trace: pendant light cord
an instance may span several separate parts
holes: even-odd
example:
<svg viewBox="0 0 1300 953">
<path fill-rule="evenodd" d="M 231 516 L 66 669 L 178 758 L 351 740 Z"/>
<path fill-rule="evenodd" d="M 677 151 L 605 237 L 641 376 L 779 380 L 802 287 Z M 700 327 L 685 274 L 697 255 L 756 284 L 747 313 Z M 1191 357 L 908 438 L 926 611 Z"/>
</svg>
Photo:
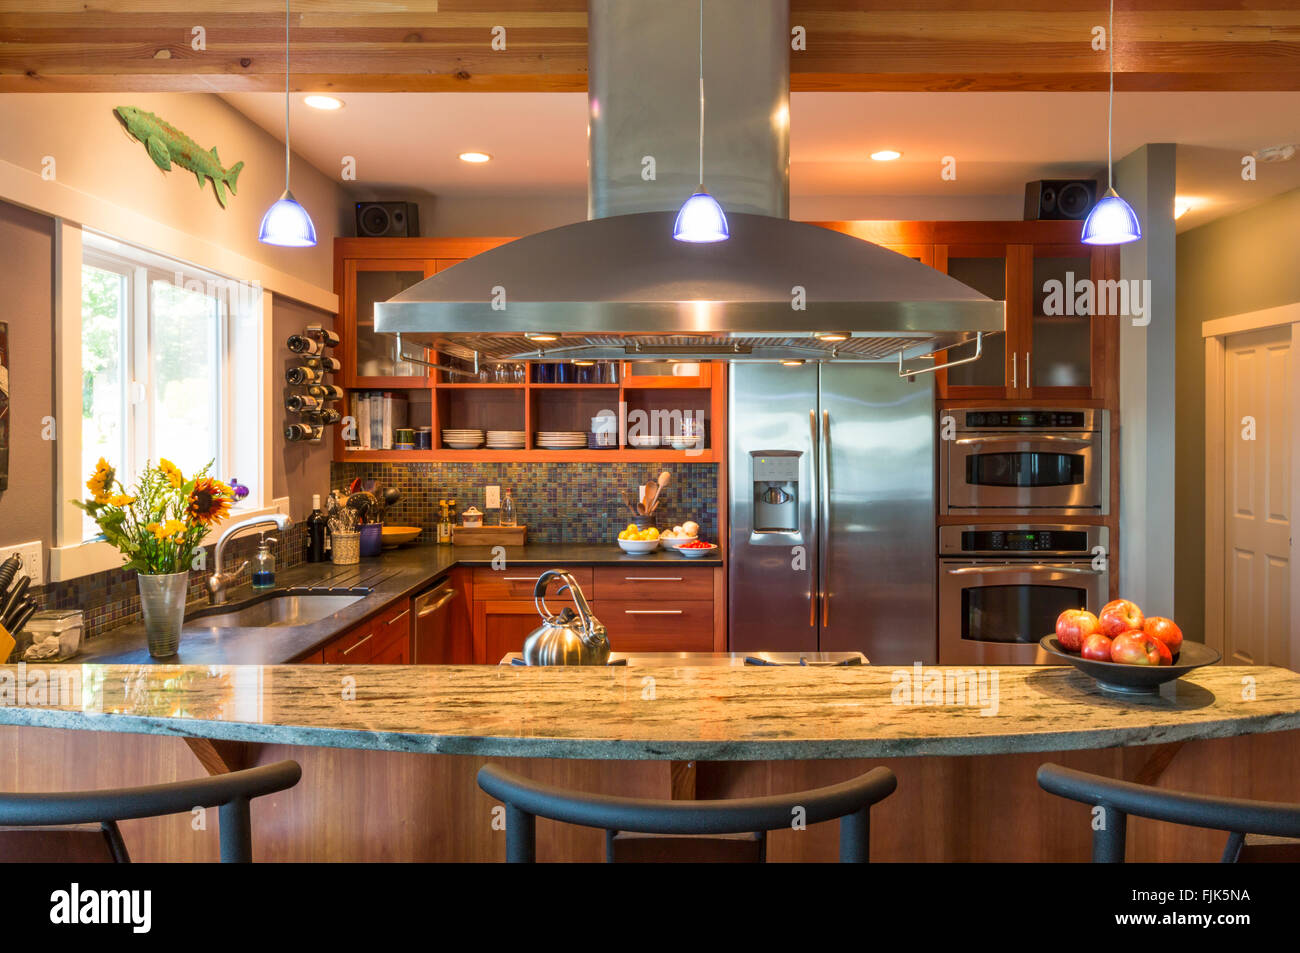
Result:
<svg viewBox="0 0 1300 953">
<path fill-rule="evenodd" d="M 698 41 L 699 51 L 699 138 L 698 142 L 699 148 L 699 182 L 703 191 L 703 147 L 704 125 L 704 92 L 703 69 L 703 31 L 704 27 L 703 12 L 703 0 L 699 0 L 699 36 Z"/>
<path fill-rule="evenodd" d="M 286 40 L 285 45 L 285 179 L 285 191 L 289 192 L 290 154 L 290 54 L 289 50 L 290 34 L 290 0 L 286 0 L 285 31 Z"/>
<path fill-rule="evenodd" d="M 1113 28 L 1114 14 L 1114 0 L 1110 0 L 1109 11 L 1109 23 L 1107 37 L 1107 45 L 1109 57 L 1108 137 L 1108 191 L 1113 188 L 1113 113 L 1114 91 L 1114 32 Z"/>
</svg>

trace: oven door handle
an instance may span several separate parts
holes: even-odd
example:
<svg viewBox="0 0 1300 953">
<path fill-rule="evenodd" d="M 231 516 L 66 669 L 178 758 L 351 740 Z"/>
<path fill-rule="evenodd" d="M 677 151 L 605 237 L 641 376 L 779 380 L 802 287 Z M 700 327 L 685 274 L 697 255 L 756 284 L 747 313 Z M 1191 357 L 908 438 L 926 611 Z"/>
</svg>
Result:
<svg viewBox="0 0 1300 953">
<path fill-rule="evenodd" d="M 991 565 L 969 566 L 946 570 L 947 574 L 958 576 L 963 575 L 1029 572 L 1046 572 L 1097 576 L 1102 575 L 1103 571 L 1073 566 L 1057 566 L 1045 564 L 1006 564 L 1004 565 Z"/>
<path fill-rule="evenodd" d="M 971 437 L 959 438 L 954 442 L 959 446 L 995 443 L 1032 443 L 1041 442 L 1056 443 L 1072 446 L 1091 446 L 1095 441 L 1090 438 L 1083 438 L 1047 435 L 1034 435 L 1012 434 L 1010 435 L 984 435 Z"/>
</svg>

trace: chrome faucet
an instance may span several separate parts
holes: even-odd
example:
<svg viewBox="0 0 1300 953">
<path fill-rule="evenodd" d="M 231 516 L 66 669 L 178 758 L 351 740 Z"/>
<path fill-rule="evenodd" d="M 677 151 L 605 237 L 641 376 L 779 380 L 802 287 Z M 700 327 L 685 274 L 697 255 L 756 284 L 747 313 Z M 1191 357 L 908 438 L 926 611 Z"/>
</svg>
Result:
<svg viewBox="0 0 1300 953">
<path fill-rule="evenodd" d="M 220 605 L 226 602 L 226 590 L 233 580 L 248 564 L 247 559 L 237 568 L 230 572 L 223 572 L 223 555 L 227 543 L 238 534 L 258 526 L 273 525 L 282 533 L 292 525 L 291 518 L 282 514 L 269 514 L 249 518 L 228 527 L 222 532 L 215 546 L 213 574 L 206 581 L 211 605 Z"/>
</svg>

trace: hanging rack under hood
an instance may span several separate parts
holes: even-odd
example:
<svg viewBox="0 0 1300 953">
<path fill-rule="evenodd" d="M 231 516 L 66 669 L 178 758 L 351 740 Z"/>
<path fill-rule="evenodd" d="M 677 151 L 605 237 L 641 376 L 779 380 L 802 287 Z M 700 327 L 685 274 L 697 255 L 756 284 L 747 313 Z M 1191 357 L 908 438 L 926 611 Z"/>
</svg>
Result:
<svg viewBox="0 0 1300 953">
<path fill-rule="evenodd" d="M 400 333 L 406 352 L 419 345 L 460 358 L 489 361 L 534 358 L 775 360 L 902 361 L 970 342 L 961 359 L 978 352 L 981 336 L 1005 330 L 1005 306 L 913 259 L 840 232 L 788 220 L 789 15 L 786 0 L 710 0 L 704 5 L 705 173 L 709 189 L 726 210 L 731 232 L 727 241 L 694 245 L 671 238 L 676 209 L 697 184 L 699 84 L 696 57 L 698 0 L 591 0 L 588 4 L 589 80 L 589 220 L 527 236 L 466 260 L 375 306 L 375 330 Z M 846 341 L 823 341 L 817 336 L 847 334 Z M 936 369 L 932 363 L 914 365 L 917 372 Z M 528 335 L 560 335 L 545 343 Z"/>
</svg>

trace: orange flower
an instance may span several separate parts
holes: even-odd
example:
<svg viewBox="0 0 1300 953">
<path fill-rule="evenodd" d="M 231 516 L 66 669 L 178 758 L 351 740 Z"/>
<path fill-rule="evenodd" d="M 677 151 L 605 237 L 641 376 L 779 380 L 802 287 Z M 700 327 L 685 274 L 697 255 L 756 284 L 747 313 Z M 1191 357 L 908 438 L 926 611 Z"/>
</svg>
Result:
<svg viewBox="0 0 1300 953">
<path fill-rule="evenodd" d="M 189 519 L 208 527 L 226 517 L 234 496 L 229 486 L 213 479 L 204 477 L 196 480 L 194 487 L 189 495 L 186 514 Z"/>
</svg>

